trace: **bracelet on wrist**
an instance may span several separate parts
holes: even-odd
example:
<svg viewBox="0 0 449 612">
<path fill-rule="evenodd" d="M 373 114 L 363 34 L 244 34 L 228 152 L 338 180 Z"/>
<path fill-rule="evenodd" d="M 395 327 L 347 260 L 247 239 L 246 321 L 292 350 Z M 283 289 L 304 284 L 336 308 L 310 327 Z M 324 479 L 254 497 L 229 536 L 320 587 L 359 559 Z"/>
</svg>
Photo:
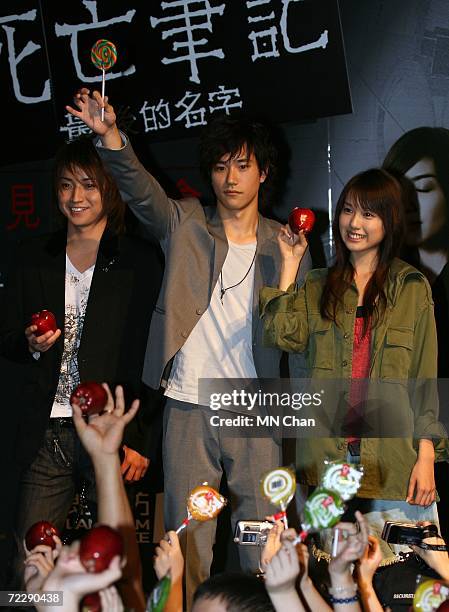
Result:
<svg viewBox="0 0 449 612">
<path fill-rule="evenodd" d="M 331 596 L 329 600 L 331 604 L 348 604 L 357 603 L 359 600 L 357 593 L 354 596 L 346 598 L 339 598 L 332 596 Z"/>
<path fill-rule="evenodd" d="M 353 584 L 345 586 L 339 586 L 341 585 L 333 586 L 329 587 L 328 590 L 329 594 L 333 596 L 339 596 L 337 595 L 347 594 L 354 595 L 357 591 L 357 587 L 356 583 L 353 583 Z"/>
</svg>

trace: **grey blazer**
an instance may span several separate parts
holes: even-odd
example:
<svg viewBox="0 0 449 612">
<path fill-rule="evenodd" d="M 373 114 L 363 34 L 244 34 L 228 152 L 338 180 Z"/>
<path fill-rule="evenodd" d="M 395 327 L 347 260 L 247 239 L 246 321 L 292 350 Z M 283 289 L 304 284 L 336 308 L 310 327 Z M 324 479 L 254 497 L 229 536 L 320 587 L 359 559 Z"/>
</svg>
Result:
<svg viewBox="0 0 449 612">
<path fill-rule="evenodd" d="M 151 322 L 143 373 L 143 382 L 155 390 L 166 383 L 172 358 L 183 345 L 199 319 L 207 308 L 228 251 L 228 245 L 222 222 L 215 207 L 203 207 L 195 197 L 176 200 L 169 198 L 154 177 L 146 171 L 137 158 L 131 146 L 128 142 L 121 150 L 110 150 L 98 146 L 98 151 L 118 185 L 122 196 L 136 216 L 160 243 L 165 256 L 165 270 L 161 288 Z M 258 314 L 259 291 L 263 285 L 277 286 L 280 267 L 280 256 L 276 238 L 280 224 L 259 215 L 253 296 L 252 323 L 253 353 L 256 370 L 259 378 L 278 378 L 281 350 L 264 347 L 262 343 L 263 326 Z M 303 281 L 305 274 L 312 266 L 308 252 L 301 265 L 299 283 Z"/>
</svg>

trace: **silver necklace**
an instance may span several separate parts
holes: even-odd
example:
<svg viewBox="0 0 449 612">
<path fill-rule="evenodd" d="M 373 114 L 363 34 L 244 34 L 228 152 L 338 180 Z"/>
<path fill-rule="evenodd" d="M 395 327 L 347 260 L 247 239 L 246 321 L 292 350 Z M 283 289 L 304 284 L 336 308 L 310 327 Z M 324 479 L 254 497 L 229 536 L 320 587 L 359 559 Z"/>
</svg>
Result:
<svg viewBox="0 0 449 612">
<path fill-rule="evenodd" d="M 252 260 L 248 269 L 243 277 L 240 281 L 233 285 L 226 287 L 224 287 L 223 282 L 223 275 L 221 270 L 220 273 L 220 300 L 223 305 L 223 299 L 226 292 L 240 285 L 247 277 L 248 276 L 255 261 L 256 254 L 257 250 L 257 248 L 256 247 Z"/>
</svg>

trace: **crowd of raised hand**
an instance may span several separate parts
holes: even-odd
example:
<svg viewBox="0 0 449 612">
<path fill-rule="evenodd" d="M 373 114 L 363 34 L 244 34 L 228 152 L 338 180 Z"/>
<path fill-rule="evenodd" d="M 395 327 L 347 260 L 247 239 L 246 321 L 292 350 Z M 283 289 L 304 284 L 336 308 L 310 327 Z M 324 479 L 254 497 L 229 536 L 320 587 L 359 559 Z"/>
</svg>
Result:
<svg viewBox="0 0 449 612">
<path fill-rule="evenodd" d="M 143 590 L 139 555 L 136 542 L 132 515 L 121 476 L 118 454 L 125 425 L 132 419 L 138 409 L 138 401 L 125 414 L 122 388 L 117 386 L 114 400 L 107 386 L 108 403 L 102 415 L 92 415 L 87 422 L 78 407 L 74 406 L 74 422 L 81 440 L 93 462 L 98 493 L 98 521 L 117 529 L 123 536 L 125 555 L 114 557 L 107 568 L 97 573 L 89 573 L 80 561 L 79 542 L 63 546 L 59 537 L 53 536 L 55 547 L 40 545 L 26 551 L 24 574 L 25 589 L 30 593 L 53 591 L 63 592 L 63 602 L 59 608 L 65 612 L 77 611 L 84 597 L 92 593 L 98 593 L 102 611 L 114 612 L 127 609 L 140 610 L 160 609 L 169 612 L 183 612 L 183 579 L 184 561 L 178 536 L 174 531 L 169 531 L 155 549 L 154 570 L 159 581 L 169 576 L 170 587 L 166 601 L 161 608 L 152 608 Z M 368 534 L 367 524 L 361 512 L 356 512 L 356 523 L 341 522 L 335 528 L 335 547 L 328 568 L 330 585 L 326 599 L 320 594 L 309 574 L 309 549 L 304 543 L 297 543 L 298 535 L 293 528 L 286 529 L 282 520 L 275 520 L 261 554 L 262 575 L 257 577 L 241 574 L 224 574 L 212 576 L 198 588 L 193 605 L 193 612 L 220 610 L 241 610 L 292 612 L 307 610 L 344 610 L 350 612 L 361 610 L 377 611 L 383 609 L 374 589 L 373 578 L 382 558 L 377 538 Z M 444 580 L 449 581 L 449 558 L 447 552 L 412 547 L 414 551 Z M 442 538 L 434 537 L 423 540 L 429 544 L 442 544 Z M 38 611 L 45 607 L 36 605 Z"/>
</svg>

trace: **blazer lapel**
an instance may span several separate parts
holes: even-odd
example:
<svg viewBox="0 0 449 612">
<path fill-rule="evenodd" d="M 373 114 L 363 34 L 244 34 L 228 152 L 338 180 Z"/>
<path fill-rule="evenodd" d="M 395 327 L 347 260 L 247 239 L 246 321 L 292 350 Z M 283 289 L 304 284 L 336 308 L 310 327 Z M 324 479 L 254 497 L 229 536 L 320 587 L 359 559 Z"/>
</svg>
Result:
<svg viewBox="0 0 449 612">
<path fill-rule="evenodd" d="M 218 213 L 218 209 L 210 207 L 205 210 L 208 229 L 214 240 L 213 267 L 212 272 L 212 282 L 210 286 L 210 295 L 208 296 L 209 302 L 228 252 L 228 242 L 225 233 L 222 221 Z"/>
<path fill-rule="evenodd" d="M 105 336 L 120 332 L 114 328 L 120 320 L 120 314 L 122 303 L 122 296 L 129 293 L 125 285 L 133 282 L 128 270 L 120 268 L 119 238 L 106 230 L 103 235 L 99 247 L 86 310 L 79 350 L 79 354 L 84 354 L 85 347 L 92 347 L 91 342 L 102 344 Z"/>
</svg>

